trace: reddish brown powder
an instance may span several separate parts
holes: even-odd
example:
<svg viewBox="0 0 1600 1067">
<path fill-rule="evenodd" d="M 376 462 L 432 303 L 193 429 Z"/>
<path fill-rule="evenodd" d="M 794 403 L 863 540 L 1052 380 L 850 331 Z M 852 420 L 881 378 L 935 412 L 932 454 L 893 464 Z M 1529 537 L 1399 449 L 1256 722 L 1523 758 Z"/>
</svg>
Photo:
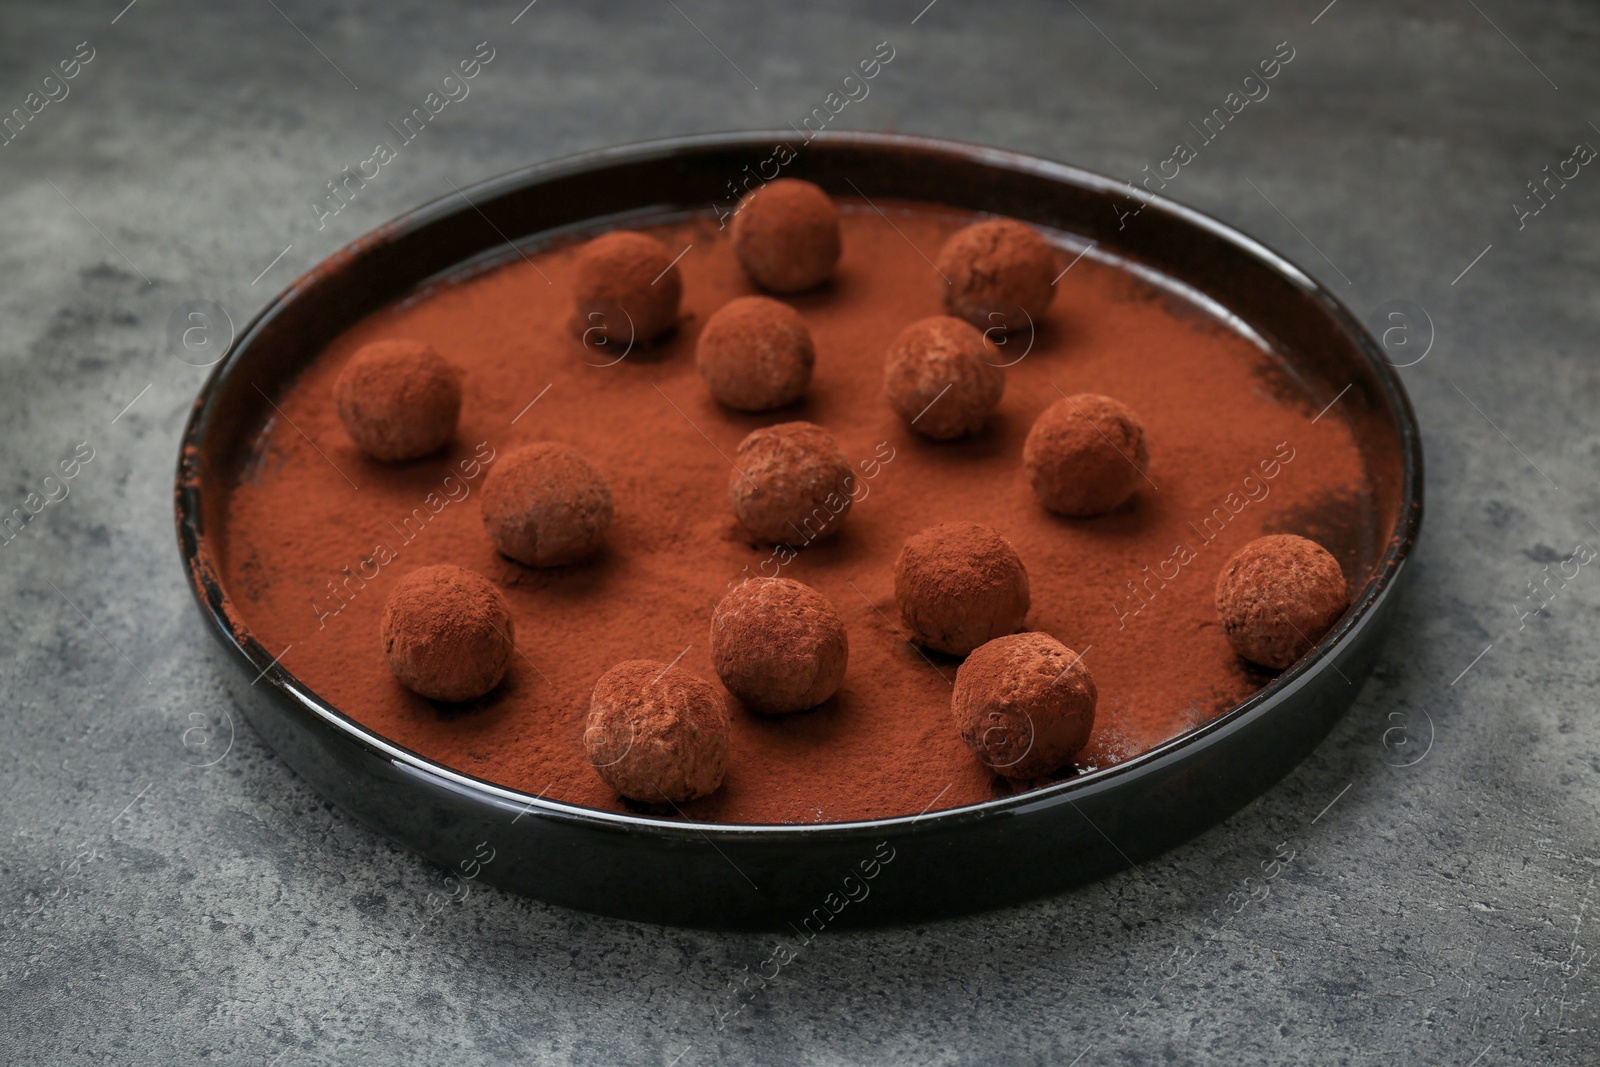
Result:
<svg viewBox="0 0 1600 1067">
<path fill-rule="evenodd" d="M 670 250 L 694 244 L 681 263 L 684 320 L 645 361 L 592 366 L 570 333 L 574 247 L 531 255 L 553 286 L 519 258 L 466 281 L 443 284 L 357 324 L 275 400 L 316 447 L 276 416 L 262 430 L 264 450 L 231 498 L 222 565 L 236 609 L 258 637 L 322 697 L 387 738 L 471 775 L 575 804 L 626 810 L 589 764 L 583 741 L 593 685 L 607 669 L 631 659 L 671 662 L 717 685 L 707 634 L 714 608 L 741 575 L 782 573 L 822 592 L 849 628 L 849 669 L 836 696 L 813 713 L 761 717 L 734 705 L 725 781 L 714 795 L 681 806 L 690 818 L 763 823 L 864 819 L 974 803 L 1015 788 L 974 757 L 951 720 L 955 659 L 927 659 L 900 636 L 893 564 L 906 538 L 940 521 L 980 521 L 1010 541 L 1028 568 L 1033 602 L 1024 624 L 1082 653 L 1099 693 L 1093 733 L 1076 762 L 1087 768 L 1124 760 L 1218 715 L 1272 677 L 1237 658 L 1221 631 L 1212 596 L 1223 561 L 1262 533 L 1299 532 L 1332 548 L 1355 586 L 1366 578 L 1377 508 L 1341 405 L 1311 424 L 1338 386 L 1312 402 L 1279 360 L 1191 305 L 1091 253 L 1069 271 L 1028 355 L 1008 368 L 1005 395 L 980 434 L 955 442 L 930 442 L 909 430 L 882 397 L 885 352 L 905 325 L 941 311 L 944 285 L 925 260 L 972 215 L 879 201 L 894 225 L 864 205 L 841 204 L 844 249 L 831 285 L 788 301 L 802 313 L 816 345 L 816 369 L 805 400 L 776 414 L 738 415 L 711 399 L 693 363 L 694 343 L 705 319 L 730 299 L 756 292 L 711 218 L 651 229 Z M 503 682 L 468 714 L 445 715 L 395 682 L 382 657 L 377 627 L 387 593 L 411 569 L 449 561 L 501 585 L 516 619 L 517 649 Z M 579 566 L 535 571 L 503 558 L 486 538 L 478 510 L 481 463 L 542 438 L 571 444 L 607 476 L 616 512 L 601 554 Z M 328 400 L 334 378 L 360 344 L 390 337 L 429 342 L 463 366 L 464 403 L 455 442 L 436 458 L 395 466 L 367 460 L 346 437 Z M 729 509 L 727 460 L 751 429 L 796 418 L 826 426 L 855 468 L 854 505 L 838 533 L 797 553 L 751 543 Z M 1091 519 L 1063 519 L 1042 509 L 1020 464 L 1024 438 L 1037 416 L 1064 393 L 1113 395 L 1137 411 L 1150 439 L 1149 478 L 1122 509 Z"/>
</svg>

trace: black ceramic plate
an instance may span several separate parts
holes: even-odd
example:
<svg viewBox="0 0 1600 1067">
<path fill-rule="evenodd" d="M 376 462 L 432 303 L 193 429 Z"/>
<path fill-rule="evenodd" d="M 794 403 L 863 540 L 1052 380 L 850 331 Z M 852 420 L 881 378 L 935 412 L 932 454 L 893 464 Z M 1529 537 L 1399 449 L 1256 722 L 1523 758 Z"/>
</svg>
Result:
<svg viewBox="0 0 1600 1067">
<path fill-rule="evenodd" d="M 610 813 L 544 800 L 466 776 L 392 744 L 341 714 L 274 661 L 231 607 L 213 540 L 223 528 L 228 490 L 249 457 L 270 396 L 345 328 L 429 278 L 496 249 L 609 217 L 660 215 L 728 202 L 728 182 L 759 166 L 789 134 L 759 133 L 686 138 L 606 151 L 517 171 L 426 206 L 361 239 L 301 279 L 257 316 L 205 384 L 184 435 L 176 488 L 177 530 L 186 573 L 238 704 L 260 735 L 318 790 L 374 829 L 456 872 L 571 907 L 634 919 L 709 927 L 828 927 L 913 920 L 1015 902 L 1098 877 L 1163 851 L 1223 819 L 1282 777 L 1318 743 L 1351 704 L 1383 640 L 1421 520 L 1422 452 L 1414 416 L 1396 375 L 1371 337 L 1331 294 L 1282 257 L 1211 218 L 1158 198 L 1122 229 L 1118 214 L 1131 204 L 1124 182 L 1001 150 L 874 133 L 818 136 L 783 170 L 842 196 L 919 200 L 1011 216 L 1079 236 L 1127 263 L 1197 291 L 1267 340 L 1319 406 L 1344 392 L 1339 411 L 1353 423 L 1378 498 L 1372 572 L 1346 616 L 1304 659 L 1226 715 L 1136 758 L 1022 795 L 918 816 L 842 824 L 749 826 L 702 824 Z"/>
</svg>

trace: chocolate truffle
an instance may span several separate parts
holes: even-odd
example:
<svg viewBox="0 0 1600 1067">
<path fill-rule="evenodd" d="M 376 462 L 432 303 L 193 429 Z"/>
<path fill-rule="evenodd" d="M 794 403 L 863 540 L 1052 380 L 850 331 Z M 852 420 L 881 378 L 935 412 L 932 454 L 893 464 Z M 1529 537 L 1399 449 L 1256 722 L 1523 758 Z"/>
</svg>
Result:
<svg viewBox="0 0 1600 1067">
<path fill-rule="evenodd" d="M 380 626 L 384 655 L 395 678 L 417 694 L 433 700 L 455 702 L 474 699 L 492 690 L 503 677 L 514 648 L 514 623 L 507 602 L 499 590 L 484 577 L 452 564 L 419 567 L 398 582 L 386 602 Z"/>
<path fill-rule="evenodd" d="M 1080 656 L 1046 633 L 1031 632 L 999 637 L 977 648 L 958 669 L 952 697 L 952 711 L 961 735 L 981 761 L 1006 778 L 1031 779 L 1048 775 L 1070 764 L 1088 741 L 1094 720 L 1098 691 Z"/>
<path fill-rule="evenodd" d="M 789 404 L 803 396 L 811 377 L 815 359 L 813 341 L 799 313 L 787 305 L 766 297 L 752 296 L 733 299 L 710 316 L 697 340 L 696 364 L 712 395 L 721 403 L 736 410 L 756 413 Z"/>
<path fill-rule="evenodd" d="M 583 742 L 587 756 L 601 778 L 622 796 L 647 803 L 684 802 L 708 795 L 719 787 L 724 777 L 730 730 L 730 717 L 727 705 L 714 686 L 686 670 L 655 661 L 635 660 L 616 664 L 595 683 Z"/>
<path fill-rule="evenodd" d="M 726 688 L 749 709 L 760 714 L 782 714 L 814 707 L 833 695 L 846 673 L 848 642 L 845 626 L 825 596 L 810 587 L 791 579 L 758 577 L 746 580 L 729 593 L 715 609 L 711 627 L 711 650 L 715 667 Z"/>
<path fill-rule="evenodd" d="M 345 366 L 335 382 L 334 395 L 339 418 L 354 443 L 370 457 L 386 462 L 419 458 L 443 447 L 455 433 L 462 400 L 461 372 L 426 343 L 408 340 L 388 340 L 369 343 L 358 350 Z"/>
<path fill-rule="evenodd" d="M 906 540 L 895 568 L 895 593 L 901 615 L 914 640 L 932 649 L 962 657 L 984 643 L 1019 630 L 1030 605 L 1029 581 L 1025 567 L 1012 545 L 991 528 L 970 522 L 952 522 L 932 526 Z"/>
<path fill-rule="evenodd" d="M 482 487 L 482 517 L 490 539 L 504 555 L 530 566 L 547 567 L 575 563 L 593 554 L 601 545 L 614 512 L 610 486 L 575 449 L 553 442 L 539 442 L 512 451 L 491 467 Z"/>
<path fill-rule="evenodd" d="M 829 278 L 841 254 L 839 214 L 830 197 L 817 186 L 804 180 L 779 178 L 744 196 L 730 226 L 733 249 L 742 268 L 755 284 L 772 292 L 795 293 L 817 286 Z"/>
<path fill-rule="evenodd" d="M 681 279 L 672 253 L 657 239 L 634 231 L 611 231 L 588 242 L 577 252 L 573 285 L 576 308 L 575 327 L 580 332 L 594 330 L 609 341 L 625 344 L 634 341 L 648 344 L 676 326 L 682 292 Z"/>
<path fill-rule="evenodd" d="M 1066 516 L 1085 517 L 1109 512 L 1127 500 L 1144 478 L 1150 460 L 1142 422 L 1130 408 L 1113 398 L 1092 394 L 1081 394 L 1059 400 L 1039 415 L 1026 439 L 1023 451 L 1024 467 L 1036 495 L 1047 510 Z"/>
<path fill-rule="evenodd" d="M 890 346 L 885 363 L 885 391 L 889 404 L 913 430 L 927 437 L 943 440 L 961 437 L 980 430 L 1004 392 L 1005 376 L 999 366 L 989 361 L 982 332 L 962 320 L 948 316 L 935 316 L 922 319 L 906 327 Z"/>
<path fill-rule="evenodd" d="M 856 481 L 849 461 L 829 432 L 810 422 L 797 421 L 777 424 L 751 432 L 738 446 L 729 485 L 733 512 L 749 532 L 762 541 L 799 547 L 835 534 L 849 510 Z"/>
<path fill-rule="evenodd" d="M 1307 652 L 1342 616 L 1349 602 L 1347 585 L 1337 560 L 1318 543 L 1296 535 L 1269 535 L 1248 543 L 1223 566 L 1215 590 L 1216 607 L 1227 639 L 1238 655 L 1252 662 L 1274 669 L 1287 668 Z"/>
<path fill-rule="evenodd" d="M 945 294 L 945 309 L 982 330 L 998 327 L 1013 331 L 1026 331 L 1030 322 L 1037 324 L 1047 313 L 1053 296 L 1056 267 L 1053 249 L 1035 229 L 1012 219 L 992 219 L 965 227 L 947 239 L 935 263 L 939 271 L 949 282 Z"/>
</svg>

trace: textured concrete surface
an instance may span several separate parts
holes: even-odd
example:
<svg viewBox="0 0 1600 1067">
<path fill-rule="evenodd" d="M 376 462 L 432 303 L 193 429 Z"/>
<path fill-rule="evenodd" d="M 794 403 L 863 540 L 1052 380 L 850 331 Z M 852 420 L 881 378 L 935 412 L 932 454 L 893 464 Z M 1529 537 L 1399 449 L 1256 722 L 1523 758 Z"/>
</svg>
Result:
<svg viewBox="0 0 1600 1067">
<path fill-rule="evenodd" d="M 1600 1056 L 1595 979 L 1600 767 L 1594 654 L 1600 575 L 1570 557 L 1599 545 L 1596 335 L 1600 171 L 1566 162 L 1578 142 L 1600 145 L 1600 10 L 1573 2 L 1031 3 L 982 7 L 965 0 L 758 10 L 735 2 L 482 4 L 246 2 L 76 2 L 0 8 L 0 111 L 22 106 L 48 70 L 88 41 L 94 56 L 0 153 L 0 511 L 9 512 L 83 441 L 94 456 L 0 557 L 0 1062 L 297 1064 L 361 1062 L 746 1063 L 1594 1063 Z M 204 372 L 178 359 L 168 320 L 188 300 L 215 300 L 240 324 L 291 277 L 370 227 L 457 184 L 573 151 L 667 134 L 796 123 L 885 39 L 896 58 L 835 126 L 921 132 L 995 143 L 1130 177 L 1155 164 L 1284 40 L 1295 58 L 1167 191 L 1276 245 L 1338 291 L 1410 361 L 1405 375 L 1428 438 L 1430 513 L 1411 597 L 1377 676 L 1335 734 L 1287 780 L 1224 825 L 1139 870 L 1034 905 L 935 926 L 823 937 L 754 997 L 740 992 L 773 951 L 771 941 L 598 920 L 480 887 L 440 908 L 445 876 L 325 806 L 243 726 L 230 739 L 221 685 L 196 648 L 205 638 L 180 583 L 169 508 L 175 440 Z M 496 54 L 474 85 L 320 231 L 308 202 L 486 39 Z M 1548 166 L 1579 170 L 1537 213 L 1526 185 Z M 1390 321 L 1394 300 L 1426 310 Z"/>
</svg>

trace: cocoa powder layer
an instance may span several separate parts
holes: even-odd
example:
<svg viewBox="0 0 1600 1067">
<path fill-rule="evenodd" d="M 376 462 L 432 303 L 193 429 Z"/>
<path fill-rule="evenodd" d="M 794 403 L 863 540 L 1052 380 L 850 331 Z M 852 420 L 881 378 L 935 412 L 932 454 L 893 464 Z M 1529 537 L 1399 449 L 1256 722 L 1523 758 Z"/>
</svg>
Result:
<svg viewBox="0 0 1600 1067">
<path fill-rule="evenodd" d="M 602 810 L 629 810 L 589 764 L 583 741 L 592 688 L 605 670 L 630 659 L 670 662 L 717 685 L 706 633 L 715 607 L 741 575 L 782 573 L 826 595 L 849 630 L 849 669 L 837 693 L 816 711 L 777 717 L 734 712 L 724 784 L 712 795 L 680 806 L 689 818 L 747 823 L 822 822 L 900 815 L 982 801 L 1017 788 L 975 758 L 952 723 L 951 687 L 959 661 L 915 649 L 902 638 L 894 595 L 894 562 L 906 538 L 940 521 L 980 521 L 1010 541 L 1028 568 L 1033 602 L 1024 625 L 1082 653 L 1099 691 L 1093 734 L 1074 762 L 1086 769 L 1125 760 L 1224 712 L 1273 677 L 1238 658 L 1223 635 L 1213 600 L 1217 575 L 1231 554 L 1263 533 L 1301 533 L 1333 550 L 1354 590 L 1365 581 L 1385 534 L 1342 403 L 1312 424 L 1339 384 L 1310 400 L 1284 364 L 1200 309 L 1090 252 L 1066 275 L 1026 357 L 1008 367 L 1004 397 L 979 435 L 954 442 L 929 442 L 907 428 L 882 397 L 885 352 L 906 324 L 941 312 L 945 286 L 923 258 L 974 217 L 943 208 L 878 201 L 894 225 L 865 205 L 841 202 L 844 250 L 829 287 L 786 300 L 803 314 L 816 346 L 816 369 L 805 399 L 777 414 L 738 415 L 711 398 L 694 364 L 695 338 L 709 315 L 732 298 L 757 293 L 712 218 L 647 228 L 671 250 L 694 244 L 680 262 L 683 318 L 648 360 L 591 366 L 569 331 L 575 246 L 528 254 L 552 285 L 521 258 L 382 310 L 348 330 L 275 400 L 313 446 L 282 418 L 264 424 L 262 448 L 231 497 L 222 547 L 228 591 L 240 616 L 300 679 L 346 714 L 399 744 L 478 778 Z M 381 652 L 377 627 L 388 592 L 411 569 L 454 562 L 500 585 L 515 616 L 517 647 L 501 685 L 466 711 L 443 712 L 394 681 Z M 608 476 L 616 502 L 605 549 L 586 564 L 553 570 L 528 569 L 501 556 L 486 537 L 477 506 L 484 464 L 517 446 L 545 439 L 571 444 Z M 839 533 L 796 554 L 751 542 L 728 508 L 729 460 L 750 430 L 794 418 L 826 426 L 856 467 L 856 501 Z M 461 420 L 453 442 L 435 457 L 395 466 L 366 459 L 347 438 L 329 401 L 334 378 L 364 342 L 412 337 L 451 354 L 464 370 Z M 1020 463 L 1024 438 L 1037 416 L 1064 393 L 1113 395 L 1138 412 L 1151 441 L 1150 480 L 1117 512 L 1085 520 L 1056 517 L 1040 506 Z"/>
</svg>

